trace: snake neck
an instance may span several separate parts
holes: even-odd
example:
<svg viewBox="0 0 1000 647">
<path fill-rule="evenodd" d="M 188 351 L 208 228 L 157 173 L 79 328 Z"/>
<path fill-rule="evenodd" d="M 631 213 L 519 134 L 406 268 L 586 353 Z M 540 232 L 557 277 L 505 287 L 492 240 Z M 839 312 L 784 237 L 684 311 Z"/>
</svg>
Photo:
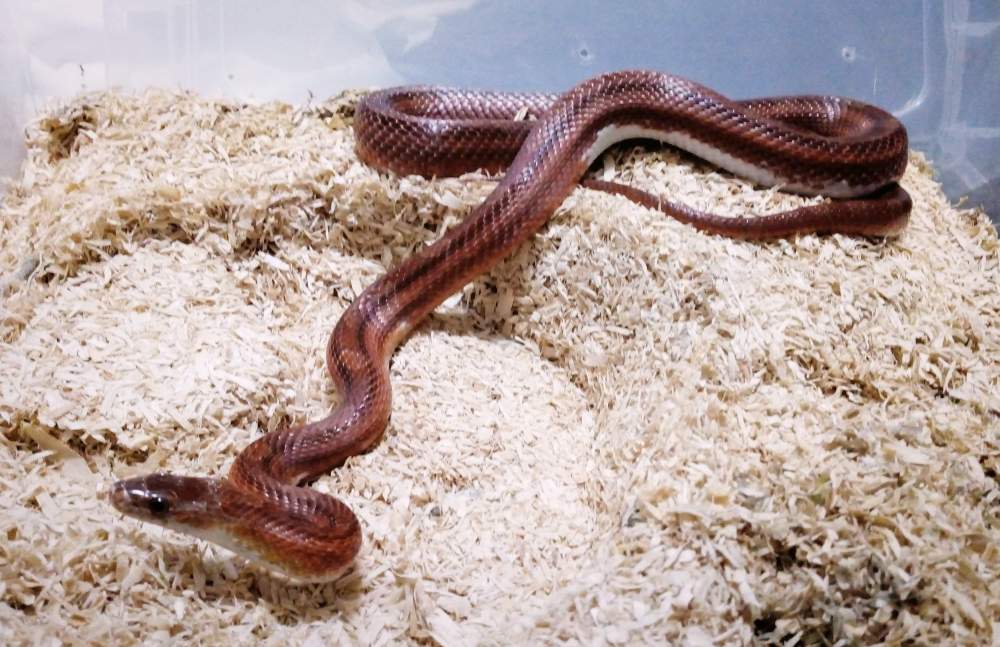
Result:
<svg viewBox="0 0 1000 647">
<path fill-rule="evenodd" d="M 335 579 L 352 563 L 361 546 L 361 531 L 358 519 L 348 506 L 334 497 L 297 485 L 302 479 L 301 472 L 312 467 L 288 461 L 278 441 L 295 438 L 294 431 L 269 434 L 252 443 L 237 457 L 226 478 L 221 480 L 218 490 L 220 517 L 218 526 L 208 538 L 252 560 L 268 564 L 272 569 L 298 581 L 313 582 Z M 309 449 L 299 446 L 297 452 Z"/>
</svg>

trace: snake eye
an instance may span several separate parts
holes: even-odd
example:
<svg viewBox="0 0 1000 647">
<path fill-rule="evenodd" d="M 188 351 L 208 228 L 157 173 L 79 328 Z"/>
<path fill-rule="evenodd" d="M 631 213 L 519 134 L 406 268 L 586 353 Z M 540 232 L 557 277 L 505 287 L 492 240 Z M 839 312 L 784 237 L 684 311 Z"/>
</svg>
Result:
<svg viewBox="0 0 1000 647">
<path fill-rule="evenodd" d="M 150 512 L 155 515 L 164 515 L 168 513 L 170 506 L 167 499 L 159 495 L 153 495 L 148 498 L 147 505 Z"/>
</svg>

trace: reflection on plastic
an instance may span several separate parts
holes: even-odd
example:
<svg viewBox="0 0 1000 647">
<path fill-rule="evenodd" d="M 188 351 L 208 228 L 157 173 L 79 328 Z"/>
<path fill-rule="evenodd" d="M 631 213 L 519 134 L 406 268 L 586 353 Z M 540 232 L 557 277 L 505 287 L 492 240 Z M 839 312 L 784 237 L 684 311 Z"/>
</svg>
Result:
<svg viewBox="0 0 1000 647">
<path fill-rule="evenodd" d="M 138 88 L 151 85 L 188 88 L 202 93 L 251 100 L 302 102 L 350 87 L 371 87 L 405 83 L 434 83 L 498 89 L 561 90 L 602 71 L 645 66 L 690 77 L 733 97 L 804 93 L 848 95 L 883 106 L 901 117 L 910 131 L 912 145 L 929 154 L 952 198 L 968 195 L 996 218 L 1000 215 L 1000 89 L 994 74 L 1000 66 L 1000 4 L 950 0 L 884 4 L 857 0 L 806 5 L 765 0 L 736 3 L 637 0 L 625 11 L 608 2 L 563 0 L 540 3 L 479 3 L 473 0 L 296 2 L 294 8 L 264 0 L 55 0 L 29 3 L 0 0 L 0 175 L 13 175 L 23 155 L 23 125 L 49 100 L 107 87 Z"/>
</svg>

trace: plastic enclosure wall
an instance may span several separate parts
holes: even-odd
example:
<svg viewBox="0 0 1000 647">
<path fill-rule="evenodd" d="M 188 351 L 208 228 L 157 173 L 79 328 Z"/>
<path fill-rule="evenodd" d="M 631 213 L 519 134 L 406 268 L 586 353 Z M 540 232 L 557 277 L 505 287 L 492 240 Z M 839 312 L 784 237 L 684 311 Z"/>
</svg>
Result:
<svg viewBox="0 0 1000 647">
<path fill-rule="evenodd" d="M 57 0 L 32 2 L 0 0 L 0 176 L 14 175 L 23 156 L 23 126 L 46 102 L 101 88 L 182 87 L 210 95 L 247 100 L 279 99 L 295 103 L 325 97 L 349 87 L 370 87 L 421 82 L 497 89 L 560 90 L 599 72 L 632 67 L 659 69 L 695 79 L 731 97 L 813 93 L 851 95 L 891 110 L 908 125 L 912 145 L 931 157 L 952 200 L 966 195 L 998 221 L 1000 213 L 1000 3 L 993 0 L 805 1 L 750 0 L 741 2 L 645 0 L 622 3 L 570 0 L 527 3 L 450 0 L 369 2 L 365 0 L 274 2 L 263 0 Z"/>
</svg>

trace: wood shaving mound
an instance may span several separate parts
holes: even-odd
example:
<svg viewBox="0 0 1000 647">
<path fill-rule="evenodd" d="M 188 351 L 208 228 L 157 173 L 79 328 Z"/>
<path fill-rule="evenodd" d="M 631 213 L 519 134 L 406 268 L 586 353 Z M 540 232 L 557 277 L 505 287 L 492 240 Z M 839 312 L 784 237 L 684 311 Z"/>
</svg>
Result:
<svg viewBox="0 0 1000 647">
<path fill-rule="evenodd" d="M 327 335 L 348 303 L 386 268 L 441 234 L 487 195 L 495 181 L 480 174 L 435 181 L 381 175 L 357 162 L 350 125 L 356 92 L 314 106 L 248 105 L 152 90 L 138 97 L 110 92 L 80 97 L 38 119 L 28 130 L 28 159 L 0 209 L 0 367 L 0 643 L 117 643 L 418 644 L 852 643 L 977 644 L 1000 640 L 1000 274 L 997 232 L 983 213 L 950 207 L 925 160 L 915 153 L 903 183 L 915 199 L 911 224 L 898 240 L 882 241 L 833 235 L 752 244 L 704 234 L 620 198 L 578 188 L 532 242 L 442 306 L 394 357 L 394 416 L 383 443 L 315 484 L 345 500 L 362 519 L 366 541 L 354 571 L 336 584 L 295 586 L 260 572 L 226 551 L 118 515 L 97 495 L 114 478 L 155 470 L 221 475 L 237 452 L 265 430 L 324 415 L 338 400 L 322 361 Z M 622 147 L 606 155 L 596 174 L 653 190 L 696 207 L 732 214 L 771 212 L 804 203 L 802 198 L 753 187 L 670 149 Z"/>
</svg>

